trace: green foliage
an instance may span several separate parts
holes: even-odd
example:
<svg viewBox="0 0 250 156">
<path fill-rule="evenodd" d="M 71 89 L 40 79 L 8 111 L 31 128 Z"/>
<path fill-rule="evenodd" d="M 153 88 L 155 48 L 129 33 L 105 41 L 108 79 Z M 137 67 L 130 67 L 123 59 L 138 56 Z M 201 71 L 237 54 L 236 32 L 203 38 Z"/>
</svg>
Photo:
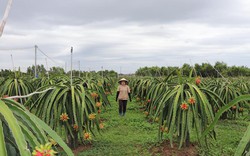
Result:
<svg viewBox="0 0 250 156">
<path fill-rule="evenodd" d="M 76 148 L 79 144 L 84 142 L 84 132 L 93 133 L 94 128 L 95 129 L 99 130 L 99 116 L 97 110 L 100 110 L 96 106 L 96 102 L 101 102 L 104 108 L 110 104 L 104 89 L 104 84 L 110 84 L 108 89 L 111 90 L 111 82 L 107 79 L 100 80 L 93 78 L 88 79 L 84 79 L 76 77 L 73 78 L 73 85 L 70 84 L 70 79 L 66 76 L 54 76 L 49 79 L 45 78 L 34 81 L 35 85 L 40 88 L 36 91 L 41 91 L 50 87 L 54 88 L 45 92 L 44 92 L 38 96 L 35 95 L 28 99 L 30 100 L 25 104 L 33 112 L 53 129 L 60 134 L 72 148 Z M 97 117 L 94 119 L 90 119 L 91 114 Z M 98 97 L 91 97 L 94 92 Z M 61 119 L 64 115 L 65 120 Z"/>
<path fill-rule="evenodd" d="M 83 78 L 83 77 L 87 78 L 94 77 L 98 77 L 100 80 L 103 76 L 105 78 L 109 77 L 112 78 L 116 78 L 118 74 L 118 73 L 113 70 L 96 71 L 80 71 L 80 72 L 79 74 L 79 70 L 72 70 L 73 76 Z M 67 71 L 67 75 L 70 75 L 71 74 L 70 70 L 68 73 Z"/>
<path fill-rule="evenodd" d="M 235 156 L 242 155 L 250 155 L 250 124 L 249 124 L 247 129 L 238 146 L 235 153 Z"/>
<path fill-rule="evenodd" d="M 200 148 L 201 153 L 200 154 L 211 156 L 223 156 L 221 155 L 227 156 L 231 156 L 235 155 L 235 153 L 240 142 L 240 140 L 244 138 L 244 133 L 247 132 L 247 127 L 249 124 L 249 122 L 243 121 L 240 119 L 236 120 L 219 120 L 217 124 L 215 126 L 216 135 L 216 139 L 209 138 L 208 141 L 209 148 L 208 149 L 204 148 Z M 241 156 L 241 154 L 236 155 L 239 156 Z"/>
<path fill-rule="evenodd" d="M 175 71 L 179 69 L 178 67 L 160 67 L 162 68 L 155 66 L 153 67 L 142 67 L 138 69 L 135 73 L 136 76 L 154 76 L 152 77 L 161 76 L 165 76 L 169 75 L 172 71 Z M 174 74 L 177 75 L 177 73 Z"/>
<path fill-rule="evenodd" d="M 212 109 L 207 99 L 200 89 L 193 84 L 187 83 L 183 84 L 178 85 L 170 91 L 163 94 L 162 99 L 159 104 L 157 110 L 155 114 L 157 117 L 160 112 L 160 120 L 161 122 L 160 127 L 167 127 L 169 130 L 169 135 L 171 144 L 172 144 L 173 136 L 177 134 L 179 142 L 179 149 L 183 143 L 188 144 L 189 140 L 189 136 L 192 132 L 194 127 L 197 138 L 199 140 L 202 130 L 203 132 L 207 125 L 213 120 L 213 114 Z M 195 103 L 193 104 L 188 103 L 191 98 L 195 98 Z M 186 105 L 188 109 L 181 108 Z M 162 131 L 159 136 L 162 137 Z"/>
<path fill-rule="evenodd" d="M 103 106 L 110 105 L 110 103 L 108 99 L 107 100 L 106 90 L 109 91 L 111 91 L 112 87 L 111 89 L 111 83 L 113 83 L 108 81 L 110 80 L 104 79 L 100 79 L 92 78 L 88 78 L 90 79 L 83 80 L 86 84 L 87 85 L 87 89 L 93 93 L 97 93 L 98 94 L 98 98 L 95 99 L 95 102 L 100 102 L 101 99 L 102 101 Z M 110 84 L 110 86 L 106 85 L 109 84 Z"/>
<path fill-rule="evenodd" d="M 26 95 L 34 91 L 34 87 L 33 86 L 28 80 L 23 77 L 19 76 L 15 77 L 10 77 L 5 79 L 0 85 L 0 96 L 5 96 L 3 95 L 10 96 L 17 96 Z M 23 103 L 22 104 L 27 100 L 25 97 L 24 99 L 20 99 L 19 102 Z"/>
<path fill-rule="evenodd" d="M 201 133 L 206 127 L 213 119 L 213 113 L 212 108 L 207 98 L 203 92 L 195 83 L 195 78 L 192 78 L 192 71 L 189 75 L 191 76 L 188 78 L 183 78 L 180 72 L 177 72 L 179 76 L 174 79 L 170 75 L 165 79 L 158 80 L 152 79 L 139 80 L 135 82 L 133 82 L 134 94 L 138 97 L 144 101 L 145 108 L 149 115 L 154 117 L 154 119 L 158 118 L 160 119 L 159 130 L 159 138 L 162 139 L 163 138 L 163 134 L 167 131 L 170 141 L 171 146 L 173 146 L 173 138 L 177 137 L 179 144 L 179 148 L 181 148 L 183 144 L 189 144 L 190 136 L 191 133 L 195 133 L 198 140 L 200 139 Z M 195 101 L 192 105 L 188 100 L 192 98 Z M 182 107 L 184 105 L 186 109 Z"/>
<path fill-rule="evenodd" d="M 202 134 L 201 139 L 202 140 L 206 137 L 211 130 L 214 129 L 215 126 L 219 119 L 222 114 L 228 110 L 234 105 L 238 104 L 241 100 L 242 101 L 250 100 L 250 95 L 241 95 L 228 103 L 228 104 L 224 106 L 217 112 L 213 121 L 206 129 Z M 248 130 L 243 137 L 240 144 L 239 144 L 237 149 L 235 155 L 240 155 L 246 152 L 249 152 L 249 143 L 248 145 L 250 138 L 250 134 Z"/>
<path fill-rule="evenodd" d="M 187 64 L 184 64 L 181 70 L 175 70 L 169 68 L 167 73 L 164 68 L 152 70 L 148 68 L 146 69 L 155 76 L 161 76 L 168 73 L 168 77 L 160 77 L 130 78 L 129 84 L 132 90 L 132 95 L 137 98 L 140 106 L 145 112 L 147 121 L 143 118 L 138 118 L 134 116 L 120 120 L 119 116 L 114 117 L 114 112 L 105 116 L 108 121 L 105 130 L 109 135 L 100 143 L 95 144 L 98 145 L 108 144 L 101 149 L 108 151 L 104 154 L 111 154 L 116 148 L 106 149 L 114 143 L 121 143 L 115 135 L 121 135 L 121 131 L 128 136 L 122 139 L 135 144 L 135 139 L 137 142 L 141 141 L 146 144 L 152 141 L 152 137 L 156 138 L 158 130 L 158 137 L 161 139 L 169 138 L 172 146 L 174 142 L 179 142 L 179 149 L 184 145 L 188 145 L 190 141 L 194 140 L 203 145 L 212 138 L 215 138 L 216 122 L 221 118 L 221 114 L 227 113 L 226 119 L 239 118 L 242 110 L 249 110 L 249 96 L 250 90 L 249 86 L 250 82 L 249 78 L 233 78 L 227 79 L 201 78 L 201 82 L 199 85 L 196 80 L 196 73 L 203 73 L 205 75 L 213 75 L 212 66 L 208 64 L 202 64 L 202 66 L 196 66 L 200 71 L 187 73 L 193 68 Z M 95 135 L 100 130 L 99 123 L 103 121 L 97 111 L 105 112 L 111 110 L 109 101 L 107 95 L 111 94 L 117 84 L 117 79 L 113 78 L 103 77 L 98 73 L 81 77 L 73 77 L 73 84 L 71 87 L 69 76 L 59 76 L 43 77 L 30 80 L 20 72 L 16 72 L 15 75 L 3 80 L 0 85 L 0 95 L 26 95 L 35 91 L 41 91 L 50 87 L 54 88 L 39 95 L 34 95 L 26 102 L 27 99 L 21 99 L 24 104 L 42 120 L 36 120 L 36 123 L 42 125 L 44 131 L 50 135 L 54 134 L 46 124 L 56 131 L 73 149 L 79 145 L 79 141 L 83 143 L 85 132 L 90 132 Z M 16 137 L 10 131 L 5 119 L 0 121 L 0 140 L 5 140 L 7 135 L 9 142 L 0 143 L 0 149 L 6 153 L 14 152 L 18 152 L 21 144 L 12 139 Z M 225 148 L 223 152 L 232 155 L 238 145 L 237 153 L 242 153 L 244 150 L 249 152 L 249 144 L 247 144 L 248 132 L 238 146 L 239 141 L 232 147 Z M 28 148 L 33 150 L 33 146 L 44 143 L 33 139 L 29 131 L 21 125 L 21 130 L 24 135 L 29 134 L 27 141 L 34 145 Z M 136 138 L 132 134 L 123 131 L 129 126 L 131 131 L 138 132 L 136 136 L 146 137 L 140 134 L 148 130 L 146 139 Z M 217 63 L 216 66 L 221 72 L 228 67 L 224 64 Z M 69 118 L 64 121 L 60 120 L 63 113 L 67 114 Z M 95 106 L 96 102 L 101 102 L 103 107 L 99 108 Z M 135 151 L 133 146 L 127 146 L 127 141 L 123 146 Z M 92 120 L 89 117 L 90 114 L 97 114 L 96 118 Z M 160 121 L 157 129 L 155 123 L 153 127 L 150 123 Z M 138 106 L 128 108 L 137 112 Z M 193 104 L 188 101 L 192 98 L 196 101 Z M 92 97 L 93 92 L 97 94 L 97 97 Z M 78 130 L 74 129 L 75 124 L 78 126 Z M 141 112 L 140 117 L 146 117 Z M 186 108 L 181 107 L 185 102 Z M 240 140 L 238 136 L 234 140 Z M 217 151 L 213 153 L 215 154 L 221 153 Z M 156 131 L 153 136 L 152 131 Z M 101 140 L 101 136 L 96 138 Z M 98 155 L 101 151 L 96 151 Z M 206 68 L 212 69 L 205 71 Z M 145 151 L 140 149 L 139 152 Z"/>
<path fill-rule="evenodd" d="M 214 66 L 209 63 L 202 63 L 201 65 L 196 63 L 193 67 L 186 63 L 183 64 L 181 68 L 177 67 L 159 67 L 155 66 L 151 67 L 144 67 L 140 68 L 135 72 L 136 76 L 151 76 L 156 77 L 161 76 L 165 76 L 169 75 L 172 71 L 181 69 L 183 70 L 183 74 L 184 76 L 188 76 L 192 68 L 196 68 L 195 69 L 198 75 L 200 75 L 203 77 L 217 77 L 215 78 L 221 77 L 221 73 L 224 77 L 230 76 L 228 77 L 246 76 L 250 76 L 250 68 L 243 66 L 233 66 L 231 67 L 227 66 L 227 64 L 223 62 L 216 62 Z M 177 73 L 174 73 L 174 75 L 177 75 Z"/>
<path fill-rule="evenodd" d="M 37 70 L 36 68 L 37 72 L 37 77 L 41 77 L 46 75 L 46 70 L 44 66 L 45 65 L 38 65 L 36 66 Z M 35 66 L 33 65 L 32 67 L 28 67 L 27 70 L 27 74 L 31 76 L 34 76 L 35 70 Z"/>
<path fill-rule="evenodd" d="M 57 75 L 61 75 L 65 74 L 65 72 L 63 68 L 59 67 L 52 67 L 51 69 L 50 67 L 49 74 L 50 75 L 55 75 L 53 76 Z"/>
<path fill-rule="evenodd" d="M 101 115 L 101 120 L 103 120 L 105 127 L 101 135 L 97 135 L 91 145 L 92 146 L 76 155 L 85 155 L 83 156 L 92 155 L 100 156 L 105 155 L 154 155 L 150 149 L 155 146 L 160 146 L 158 147 L 163 150 L 167 148 L 160 145 L 157 138 L 158 124 L 149 122 L 145 116 L 140 108 L 139 103 L 131 102 L 128 103 L 128 109 L 126 114 L 123 118 L 118 115 L 118 104 L 114 101 L 115 97 L 111 95 L 110 100 L 112 107 L 108 107 Z M 210 150 L 205 152 L 208 155 L 218 156 L 225 155 L 231 156 L 235 154 L 234 153 L 243 135 L 249 122 L 243 121 L 239 120 L 226 120 L 220 121 L 215 127 L 216 135 L 217 133 L 216 140 L 208 137 L 208 141 L 210 144 Z M 197 144 L 196 136 L 191 135 L 191 144 Z M 166 133 L 163 135 L 168 136 Z M 201 151 L 204 149 L 200 149 Z"/>
<path fill-rule="evenodd" d="M 69 155 L 73 155 L 72 151 L 68 147 L 63 141 L 51 128 L 38 118 L 32 114 L 23 106 L 16 102 L 12 100 L 4 99 L 0 100 L 0 141 L 1 139 L 0 148 L 0 155 L 30 155 L 35 148 L 35 147 L 48 142 L 48 136 L 54 139 L 65 151 Z"/>
<path fill-rule="evenodd" d="M 214 113 L 219 112 L 230 102 L 244 93 L 248 93 L 249 89 L 246 81 L 233 81 L 233 83 L 229 80 L 225 81 L 224 79 L 199 79 L 200 83 L 196 80 L 199 78 L 193 78 L 192 69 L 188 77 L 182 76 L 186 72 L 182 71 L 173 72 L 166 78 L 152 78 L 134 79 L 132 82 L 133 94 L 145 109 L 145 113 L 148 118 L 153 120 L 160 119 L 159 132 L 159 138 L 163 139 L 163 134 L 167 132 L 172 146 L 175 137 L 179 143 L 179 149 L 184 144 L 189 145 L 190 135 L 195 135 L 199 143 L 203 143 L 207 139 L 203 137 L 215 137 L 215 133 L 212 127 L 208 133 L 201 138 L 201 135 L 206 130 L 207 126 L 214 121 Z M 226 117 L 227 118 L 234 116 L 234 120 L 240 113 L 243 114 L 243 109 L 249 109 L 248 98 L 234 103 L 234 108 L 232 106 L 223 113 L 227 112 Z M 194 99 L 195 102 L 192 104 L 189 99 Z M 189 68 L 189 66 L 185 64 L 185 68 Z M 178 77 L 174 76 L 177 72 Z M 206 66 L 210 66 L 207 63 Z"/>
<path fill-rule="evenodd" d="M 100 71 L 96 72 L 101 76 L 106 77 L 117 77 L 117 75 L 118 73 L 113 70 L 108 71 L 110 70 L 103 70 L 105 71 Z"/>
<path fill-rule="evenodd" d="M 138 105 L 133 102 L 128 102 L 127 108 L 127 112 L 125 116 L 121 117 L 118 112 L 118 105 L 115 101 L 115 97 L 114 95 L 109 98 L 111 102 L 112 107 L 107 107 L 101 115 L 101 119 L 105 125 L 102 131 L 101 135 L 96 135 L 95 139 L 90 149 L 85 150 L 78 154 L 80 156 L 88 156 L 93 155 L 97 156 L 110 155 L 144 155 L 148 156 L 151 155 L 148 149 L 152 146 L 158 141 L 157 136 L 157 123 L 153 124 L 146 121 L 143 114 L 139 109 Z"/>
<path fill-rule="evenodd" d="M 215 113 L 222 107 L 226 105 L 231 101 L 239 96 L 243 94 L 248 94 L 248 84 L 245 82 L 241 82 L 241 80 L 235 79 L 236 80 L 214 79 L 204 79 L 204 81 L 202 84 L 203 88 L 207 88 L 207 90 L 211 90 L 204 93 L 209 97 L 210 104 L 212 105 L 214 113 Z M 245 108 L 249 108 L 249 106 L 247 102 L 247 100 L 243 101 L 240 101 L 239 104 L 233 106 L 225 112 L 223 114 L 221 117 L 223 119 L 230 118 L 234 118 L 235 119 Z"/>
<path fill-rule="evenodd" d="M 36 78 L 41 78 L 49 76 L 62 75 L 65 73 L 64 69 L 60 67 L 51 67 L 50 69 L 46 69 L 43 64 L 41 65 L 37 65 L 36 67 L 37 73 Z M 35 75 L 35 67 L 33 64 L 32 66 L 27 68 L 27 75 L 32 76 L 34 77 Z"/>
<path fill-rule="evenodd" d="M 64 135 L 63 139 L 66 139 L 68 144 L 75 148 L 78 144 L 78 139 L 83 140 L 83 133 L 92 131 L 95 125 L 99 125 L 97 118 L 92 121 L 88 118 L 91 113 L 96 113 L 95 103 L 88 92 L 84 88 L 81 84 L 75 84 L 71 87 L 69 83 L 65 84 L 55 85 L 53 90 L 50 90 L 41 94 L 37 100 L 33 103 L 28 105 L 32 111 L 34 110 L 36 115 L 39 117 L 62 136 Z M 61 115 L 66 113 L 69 119 L 62 122 Z M 78 125 L 78 130 L 74 130 L 74 125 Z"/>
<path fill-rule="evenodd" d="M 0 76 L 5 78 L 10 76 L 15 74 L 10 70 L 6 69 L 5 70 L 1 69 L 0 74 Z"/>
</svg>

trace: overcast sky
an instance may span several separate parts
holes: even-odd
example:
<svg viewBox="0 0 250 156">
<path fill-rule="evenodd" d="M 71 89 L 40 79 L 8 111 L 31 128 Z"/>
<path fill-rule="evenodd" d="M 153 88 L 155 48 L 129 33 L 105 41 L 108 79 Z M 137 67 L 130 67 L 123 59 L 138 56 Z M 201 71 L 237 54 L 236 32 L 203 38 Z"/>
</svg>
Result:
<svg viewBox="0 0 250 156">
<path fill-rule="evenodd" d="M 43 52 L 49 56 L 47 59 L 48 67 L 55 66 L 59 66 L 64 68 L 66 63 L 68 71 L 70 66 L 70 47 L 74 47 L 73 64 L 73 68 L 78 69 L 79 60 L 81 70 L 101 70 L 101 68 L 124 73 L 134 73 L 139 67 L 150 66 L 181 66 L 185 63 L 193 64 L 198 63 L 209 63 L 213 64 L 217 61 L 222 61 L 226 63 L 230 66 L 234 65 L 250 67 L 250 0 L 69 0 L 14 0 L 2 37 L 0 39 L 0 69 L 12 68 L 11 55 L 12 54 L 15 67 L 19 67 L 23 70 L 34 64 L 34 46 L 38 44 L 38 64 L 42 64 L 46 65 L 46 56 L 41 53 Z M 7 2 L 7 0 L 0 0 L 0 19 L 2 19 Z"/>
</svg>

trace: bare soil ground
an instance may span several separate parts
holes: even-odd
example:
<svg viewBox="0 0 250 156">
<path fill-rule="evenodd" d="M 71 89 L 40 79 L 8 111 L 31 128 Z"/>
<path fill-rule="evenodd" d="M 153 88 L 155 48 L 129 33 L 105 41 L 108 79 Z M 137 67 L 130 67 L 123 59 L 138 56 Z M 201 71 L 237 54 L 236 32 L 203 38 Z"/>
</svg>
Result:
<svg viewBox="0 0 250 156">
<path fill-rule="evenodd" d="M 79 146 L 75 149 L 73 151 L 74 155 L 78 155 L 78 153 L 92 148 L 92 144 L 86 144 L 88 145 L 83 145 Z"/>
<path fill-rule="evenodd" d="M 150 149 L 150 153 L 152 153 L 152 156 L 160 155 L 163 156 L 198 156 L 198 151 L 195 145 L 192 144 L 191 143 L 189 147 L 184 147 L 179 150 L 177 144 L 174 144 L 174 146 L 172 149 L 169 142 L 168 141 L 164 141 L 164 142 L 157 146 L 155 146 Z"/>
</svg>

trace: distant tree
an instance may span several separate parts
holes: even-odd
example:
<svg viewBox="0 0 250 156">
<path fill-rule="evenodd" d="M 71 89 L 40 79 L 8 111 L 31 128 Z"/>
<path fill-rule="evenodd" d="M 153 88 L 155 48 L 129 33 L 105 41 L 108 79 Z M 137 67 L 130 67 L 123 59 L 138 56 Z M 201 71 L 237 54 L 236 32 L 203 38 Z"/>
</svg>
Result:
<svg viewBox="0 0 250 156">
<path fill-rule="evenodd" d="M 194 69 L 195 67 L 196 74 L 202 76 L 203 76 L 201 72 L 201 65 L 200 65 L 196 63 Z"/>
<path fill-rule="evenodd" d="M 168 72 L 169 70 L 168 74 L 173 73 L 171 72 L 176 71 L 172 74 L 174 75 L 177 75 L 177 71 L 179 70 L 179 67 L 168 67 Z"/>
<path fill-rule="evenodd" d="M 37 76 L 40 77 L 46 76 L 47 72 L 44 66 L 45 65 L 37 65 L 37 70 L 36 68 L 37 72 Z M 27 69 L 27 74 L 31 76 L 33 76 L 35 72 L 35 67 L 33 64 L 31 68 L 30 65 Z"/>
<path fill-rule="evenodd" d="M 155 77 L 160 76 L 166 76 L 172 72 L 172 71 L 180 69 L 177 67 L 160 67 L 154 66 L 152 67 L 143 67 L 138 69 L 135 73 L 136 76 L 155 76 L 153 77 L 157 76 Z M 174 75 L 178 74 L 175 71 Z"/>
<path fill-rule="evenodd" d="M 201 68 L 201 73 L 203 77 L 207 77 L 211 76 L 212 77 L 216 75 L 216 72 L 212 65 L 208 63 L 202 63 Z"/>
<path fill-rule="evenodd" d="M 167 67 L 161 67 L 160 70 L 161 75 L 163 76 L 167 76 L 169 74 L 168 69 Z"/>
<path fill-rule="evenodd" d="M 150 74 L 148 70 L 148 67 L 141 67 L 134 73 L 138 76 L 149 76 Z"/>
<path fill-rule="evenodd" d="M 219 62 L 217 61 L 214 66 L 214 68 L 218 71 L 215 77 L 221 77 L 220 74 L 223 76 L 227 76 L 227 72 L 228 68 L 226 63 L 222 62 Z"/>
<path fill-rule="evenodd" d="M 85 71 L 80 71 L 80 77 L 87 77 L 98 76 L 102 76 L 102 72 L 103 74 L 103 76 L 106 77 L 117 77 L 117 75 L 118 73 L 113 70 L 104 70 L 103 72 L 101 71 L 95 72 L 97 71 L 87 71 L 89 72 Z M 79 75 L 79 71 L 77 70 L 72 70 L 73 76 L 74 76 L 78 77 Z M 68 73 L 67 71 L 67 75 L 70 75 L 71 74 L 70 70 Z"/>
<path fill-rule="evenodd" d="M 210 63 L 203 63 L 200 65 L 196 63 L 194 67 L 195 69 L 196 74 L 201 76 L 204 77 L 214 77 L 229 76 L 233 77 L 242 76 L 250 76 L 250 68 L 243 66 L 233 66 L 229 67 L 226 63 L 217 61 L 213 67 Z M 140 67 L 135 73 L 136 76 L 166 76 L 170 74 L 173 71 L 177 71 L 175 72 L 173 74 L 173 75 L 177 75 L 177 72 L 179 69 L 179 67 L 175 67 L 171 66 L 167 67 L 160 67 L 154 66 L 152 67 Z M 183 75 L 188 76 L 190 71 L 192 70 L 192 67 L 188 64 L 186 63 L 181 67 Z"/>
<path fill-rule="evenodd" d="M 117 75 L 118 73 L 113 70 L 105 70 L 107 74 L 104 76 L 109 77 L 117 77 Z"/>
<path fill-rule="evenodd" d="M 106 70 L 103 72 L 103 76 L 106 77 L 117 77 L 117 75 L 118 73 L 113 70 L 108 71 L 110 70 Z M 97 72 L 101 75 L 101 71 Z"/>
<path fill-rule="evenodd" d="M 185 63 L 184 65 L 183 63 L 182 69 L 183 75 L 188 76 L 189 76 L 189 74 L 192 69 L 192 68 L 189 64 Z"/>
<path fill-rule="evenodd" d="M 11 70 L 7 69 L 3 70 L 4 69 L 1 69 L 0 74 L 0 76 L 5 78 L 11 75 L 15 75 L 14 74 Z"/>
<path fill-rule="evenodd" d="M 53 67 L 51 68 L 50 69 L 49 74 L 52 75 L 60 75 L 65 74 L 65 72 L 63 68 L 61 67 Z"/>
</svg>

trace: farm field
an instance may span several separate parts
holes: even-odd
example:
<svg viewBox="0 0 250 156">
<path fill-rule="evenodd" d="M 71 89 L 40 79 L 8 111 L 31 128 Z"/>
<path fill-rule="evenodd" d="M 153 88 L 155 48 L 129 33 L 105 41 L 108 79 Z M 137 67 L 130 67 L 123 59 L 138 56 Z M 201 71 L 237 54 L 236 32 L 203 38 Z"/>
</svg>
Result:
<svg viewBox="0 0 250 156">
<path fill-rule="evenodd" d="M 250 21 L 250 0 L 195 1 L 181 0 L 177 1 L 165 0 L 156 1 L 152 0 L 116 0 L 100 1 L 96 0 L 58 1 L 45 0 L 41 1 L 0 0 L 0 117 L 0 156 L 250 156 L 250 55 L 249 51 Z"/>
<path fill-rule="evenodd" d="M 58 154 L 63 155 L 158 155 L 209 155 L 213 156 L 228 155 L 232 156 L 249 154 L 249 102 L 250 98 L 249 91 L 249 78 L 229 79 L 225 83 L 224 79 L 204 78 L 197 76 L 191 71 L 189 77 L 171 74 L 167 77 L 128 77 L 131 89 L 132 101 L 128 103 L 127 114 L 123 116 L 118 115 L 118 105 L 115 100 L 118 78 L 102 77 L 97 75 L 83 78 L 75 77 L 71 79 L 67 76 L 55 76 L 48 79 L 46 77 L 28 80 L 26 76 L 16 72 L 15 76 L 2 79 L 0 91 L 1 95 L 1 121 L 2 155 L 34 155 L 47 154 L 51 156 Z M 22 150 L 26 147 L 30 150 Z"/>
<path fill-rule="evenodd" d="M 128 109 L 127 113 L 125 117 L 120 117 L 118 114 L 118 105 L 114 96 L 110 96 L 111 106 L 104 111 L 101 117 L 105 120 L 105 128 L 101 135 L 97 134 L 96 138 L 88 148 L 83 151 L 77 151 L 77 155 L 82 156 L 87 155 L 91 156 L 98 155 L 144 155 L 148 156 L 155 155 L 199 155 L 199 149 L 197 145 L 195 140 L 192 141 L 195 147 L 191 146 L 191 150 L 186 148 L 181 150 L 176 149 L 175 147 L 172 151 L 169 145 L 163 142 L 159 142 L 157 134 L 158 132 L 158 124 L 155 122 L 150 122 L 146 119 L 144 114 L 140 109 L 139 103 L 135 102 L 135 99 L 128 104 Z M 239 142 L 247 128 L 248 122 L 240 120 L 227 120 L 223 121 L 220 121 L 216 127 L 216 131 L 218 134 L 217 140 L 210 141 L 215 145 L 212 145 L 209 153 L 206 154 L 210 155 L 220 156 L 223 155 L 228 155 L 226 156 L 234 155 L 234 152 Z"/>
</svg>

